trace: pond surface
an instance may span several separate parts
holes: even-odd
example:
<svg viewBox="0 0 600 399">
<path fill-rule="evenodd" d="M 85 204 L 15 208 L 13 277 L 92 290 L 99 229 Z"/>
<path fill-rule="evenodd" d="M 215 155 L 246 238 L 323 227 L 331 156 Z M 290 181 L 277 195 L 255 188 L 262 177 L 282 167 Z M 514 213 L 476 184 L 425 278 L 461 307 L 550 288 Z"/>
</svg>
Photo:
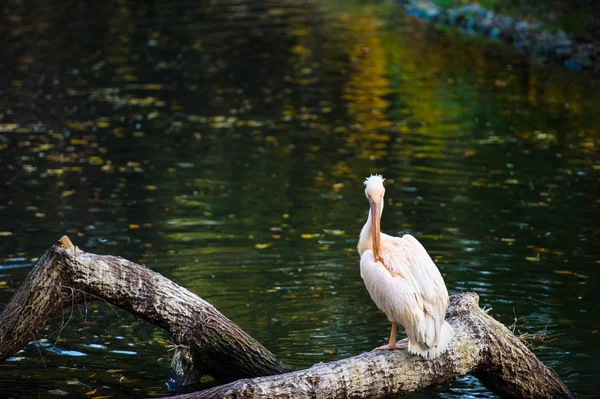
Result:
<svg viewBox="0 0 600 399">
<path fill-rule="evenodd" d="M 405 17 L 392 5 L 341 2 L 176 2 L 119 0 L 111 2 L 12 1 L 0 17 L 0 304 L 5 305 L 40 256 L 65 233 L 84 251 L 118 255 L 149 266 L 209 301 L 294 369 L 355 355 L 387 342 L 389 323 L 371 301 L 359 275 L 356 242 L 368 210 L 361 181 L 373 172 L 388 178 L 382 230 L 393 235 L 412 233 L 424 244 L 443 273 L 449 292 L 476 291 L 493 316 L 519 333 L 539 332 L 547 334 L 532 344 L 539 359 L 556 370 L 569 387 L 585 398 L 596 394 L 600 368 L 600 287 L 598 282 L 600 222 L 600 80 L 524 57 L 509 46 Z M 0 397 L 55 397 L 61 395 L 122 398 L 165 395 L 171 355 L 169 335 L 121 310 L 96 302 L 61 314 L 22 351 L 0 366 Z M 494 398 L 472 377 L 415 396 Z"/>
</svg>

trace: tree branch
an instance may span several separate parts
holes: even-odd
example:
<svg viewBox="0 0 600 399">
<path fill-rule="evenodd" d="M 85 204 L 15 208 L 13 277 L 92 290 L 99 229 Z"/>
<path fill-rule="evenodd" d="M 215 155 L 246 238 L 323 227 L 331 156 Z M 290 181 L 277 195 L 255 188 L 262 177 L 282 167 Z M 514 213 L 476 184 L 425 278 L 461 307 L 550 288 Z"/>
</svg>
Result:
<svg viewBox="0 0 600 399">
<path fill-rule="evenodd" d="M 43 256 L 29 274 L 0 316 L 0 363 L 32 341 L 53 315 L 67 307 L 94 300 L 100 299 L 122 308 L 169 332 L 179 348 L 172 364 L 175 386 L 193 383 L 208 369 L 211 375 L 220 381 L 232 381 L 244 377 L 269 375 L 284 372 L 288 370 L 273 354 L 201 298 L 150 269 L 119 257 L 98 255 L 84 252 L 73 246 L 70 240 L 65 236 Z"/>
<path fill-rule="evenodd" d="M 241 380 L 199 392 L 177 396 L 176 399 L 256 398 L 295 398 L 300 399 L 317 397 L 330 399 L 345 398 L 381 398 L 409 394 L 431 387 L 448 383 L 467 374 L 473 374 L 490 390 L 505 398 L 574 398 L 553 371 L 542 364 L 520 339 L 516 337 L 503 325 L 495 320 L 479 307 L 477 294 L 468 292 L 450 297 L 451 303 L 447 320 L 455 329 L 455 336 L 447 352 L 433 360 L 427 360 L 404 351 L 372 351 L 353 357 L 324 364 L 320 363 L 308 369 L 279 375 Z"/>
</svg>

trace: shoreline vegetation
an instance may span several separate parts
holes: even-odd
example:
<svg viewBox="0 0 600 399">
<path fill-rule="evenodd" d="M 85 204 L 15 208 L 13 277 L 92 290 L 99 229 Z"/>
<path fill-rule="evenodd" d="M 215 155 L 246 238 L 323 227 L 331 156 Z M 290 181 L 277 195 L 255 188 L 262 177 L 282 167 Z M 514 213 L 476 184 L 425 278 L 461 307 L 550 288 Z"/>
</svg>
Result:
<svg viewBox="0 0 600 399">
<path fill-rule="evenodd" d="M 462 4 L 456 5 L 446 2 L 442 6 L 427 0 L 410 0 L 400 2 L 405 8 L 407 14 L 433 22 L 437 22 L 452 25 L 513 44 L 527 54 L 542 56 L 556 62 L 570 69 L 580 71 L 586 70 L 600 72 L 600 36 L 589 31 L 577 34 L 568 34 L 562 29 L 530 16 L 516 17 L 493 11 L 477 3 Z"/>
</svg>

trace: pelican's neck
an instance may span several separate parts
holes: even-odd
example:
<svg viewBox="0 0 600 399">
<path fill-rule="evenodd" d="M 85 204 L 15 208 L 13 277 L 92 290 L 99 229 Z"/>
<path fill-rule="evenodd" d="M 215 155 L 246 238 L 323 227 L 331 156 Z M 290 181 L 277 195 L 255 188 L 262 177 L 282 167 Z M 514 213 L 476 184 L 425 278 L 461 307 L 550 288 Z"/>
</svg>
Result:
<svg viewBox="0 0 600 399">
<path fill-rule="evenodd" d="M 372 213 L 373 212 L 369 211 L 367 220 L 361 231 L 357 248 L 358 251 L 361 256 L 364 251 L 369 249 L 374 251 L 373 244 Z M 383 211 L 383 201 L 381 201 L 380 212 L 380 217 Z"/>
<path fill-rule="evenodd" d="M 361 256 L 364 251 L 369 249 L 373 250 L 372 246 L 372 218 L 371 213 L 369 210 L 367 220 L 361 231 L 357 248 L 358 251 Z"/>
</svg>

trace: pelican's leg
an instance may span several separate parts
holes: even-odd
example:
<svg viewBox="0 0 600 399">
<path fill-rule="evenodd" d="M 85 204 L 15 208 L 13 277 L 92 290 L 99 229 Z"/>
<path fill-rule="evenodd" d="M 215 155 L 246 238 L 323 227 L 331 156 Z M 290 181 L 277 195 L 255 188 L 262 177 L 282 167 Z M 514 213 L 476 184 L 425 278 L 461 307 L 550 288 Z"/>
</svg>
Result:
<svg viewBox="0 0 600 399">
<path fill-rule="evenodd" d="M 403 349 L 407 347 L 405 346 L 397 346 L 396 343 L 396 337 L 398 329 L 398 324 L 394 322 L 392 322 L 392 327 L 389 340 L 388 345 L 386 345 L 375 348 L 375 350 L 388 350 Z"/>
</svg>

